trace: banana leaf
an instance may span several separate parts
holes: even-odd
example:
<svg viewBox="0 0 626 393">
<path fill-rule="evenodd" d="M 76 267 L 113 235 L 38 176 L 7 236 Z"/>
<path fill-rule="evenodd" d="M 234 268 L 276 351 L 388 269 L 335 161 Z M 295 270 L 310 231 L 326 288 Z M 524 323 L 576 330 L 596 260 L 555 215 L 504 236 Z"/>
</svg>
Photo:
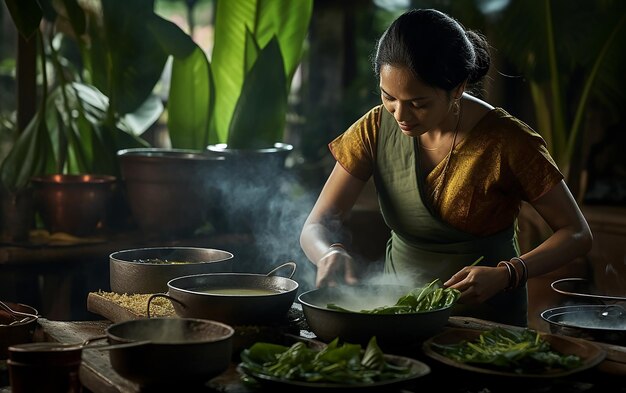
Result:
<svg viewBox="0 0 626 393">
<path fill-rule="evenodd" d="M 52 147 L 46 123 L 42 116 L 38 115 L 33 118 L 20 135 L 9 153 L 0 167 L 0 177 L 5 188 L 11 192 L 16 192 L 26 187 L 33 175 L 44 173 L 48 169 L 53 169 L 54 165 Z"/>
<path fill-rule="evenodd" d="M 286 77 L 283 71 L 283 60 L 277 39 L 272 39 L 261 51 L 255 63 L 246 76 L 242 91 L 236 106 L 228 134 L 228 144 L 229 148 L 245 149 L 272 147 L 275 142 L 282 140 L 285 124 L 285 117 L 287 109 Z"/>
<path fill-rule="evenodd" d="M 90 50 L 93 78 L 92 83 L 110 99 L 110 116 L 131 112 L 137 109 L 152 92 L 162 73 L 168 55 L 150 29 L 154 23 L 154 19 L 159 17 L 154 13 L 152 2 L 143 0 L 124 0 L 124 7 L 120 6 L 119 2 L 114 0 L 102 0 L 102 14 L 103 30 L 92 26 L 91 35 L 93 42 Z"/>
<path fill-rule="evenodd" d="M 210 65 L 205 54 L 199 46 L 189 57 L 182 59 L 173 59 L 168 105 L 168 115 L 167 122 L 172 148 L 186 148 L 200 150 L 204 149 L 208 143 L 209 120 L 214 112 L 214 93 L 215 89 Z"/>
<path fill-rule="evenodd" d="M 230 124 L 242 90 L 250 61 L 245 60 L 246 51 L 250 49 L 246 43 L 246 30 L 250 31 L 260 47 L 265 47 L 276 35 L 283 58 L 283 66 L 286 82 L 284 95 L 288 93 L 289 84 L 301 57 L 303 43 L 307 33 L 312 10 L 312 0 L 287 1 L 256 0 L 258 1 L 217 1 L 214 43 L 211 63 L 215 78 L 216 96 L 215 115 L 211 122 L 211 126 L 214 130 L 211 135 L 215 135 L 217 139 L 210 138 L 209 143 L 218 143 L 233 139 L 228 134 L 232 128 Z M 281 141 L 285 130 L 281 130 L 278 139 L 272 142 Z M 282 111 L 282 106 L 272 110 Z M 256 132 L 253 128 L 248 132 Z M 282 112 L 283 117 L 287 112 Z"/>
</svg>

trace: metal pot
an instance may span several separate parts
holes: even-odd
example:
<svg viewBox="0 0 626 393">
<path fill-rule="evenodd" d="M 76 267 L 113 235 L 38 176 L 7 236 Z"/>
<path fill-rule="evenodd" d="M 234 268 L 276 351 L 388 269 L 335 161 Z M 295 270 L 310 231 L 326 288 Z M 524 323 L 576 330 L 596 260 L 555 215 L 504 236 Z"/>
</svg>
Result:
<svg viewBox="0 0 626 393">
<path fill-rule="evenodd" d="M 565 306 L 548 309 L 541 313 L 541 318 L 549 323 L 551 333 L 566 335 L 590 340 L 622 345 L 626 344 L 626 309 L 618 305 L 574 305 L 572 306 Z"/>
<path fill-rule="evenodd" d="M 69 343 L 43 342 L 16 345 L 9 348 L 11 373 L 20 378 L 20 383 L 25 387 L 23 391 L 48 391 L 50 382 L 59 392 L 75 391 L 66 389 L 67 385 L 78 381 L 78 370 L 80 365 L 82 349 L 108 350 L 112 368 L 120 375 L 144 387 L 161 388 L 165 386 L 176 388 L 173 392 L 184 386 L 197 387 L 228 368 L 232 354 L 232 338 L 235 330 L 226 324 L 209 320 L 177 318 L 151 318 L 125 321 L 111 325 L 105 330 L 106 335 L 90 338 L 82 343 L 73 344 Z M 49 379 L 43 382 L 32 378 L 32 374 L 45 371 L 41 376 Z M 91 345 L 89 343 L 108 338 L 109 345 Z"/>
<path fill-rule="evenodd" d="M 212 222 L 213 211 L 219 206 L 217 184 L 221 181 L 224 158 L 194 150 L 163 148 L 132 148 L 118 151 L 117 154 L 131 212 L 140 229 L 145 233 L 157 236 L 181 236 L 188 235 L 208 221 Z"/>
<path fill-rule="evenodd" d="M 112 292 L 131 294 L 151 294 L 166 291 L 168 281 L 177 277 L 203 273 L 218 272 L 228 272 L 232 271 L 233 254 L 229 252 L 210 248 L 178 247 L 158 247 L 156 248 L 145 248 L 125 250 L 112 253 L 109 257 L 110 261 L 110 284 Z M 184 262 L 186 263 L 157 263 L 158 261 Z"/>
<path fill-rule="evenodd" d="M 7 348 L 12 345 L 27 343 L 32 341 L 33 335 L 37 325 L 37 318 L 25 317 L 6 310 L 0 307 L 0 359 L 6 359 L 8 355 Z M 38 311 L 34 308 L 27 305 L 10 302 L 1 302 L 12 310 L 21 313 L 38 316 Z"/>
<path fill-rule="evenodd" d="M 139 343 L 135 346 L 120 347 L 109 349 L 109 356 L 113 369 L 123 377 L 143 386 L 153 386 L 176 385 L 179 389 L 181 385 L 198 385 L 223 372 L 229 367 L 232 351 L 232 338 L 235 330 L 227 325 L 216 321 L 182 318 L 153 318 L 127 321 L 111 325 L 105 330 L 110 344 Z"/>
<path fill-rule="evenodd" d="M 295 298 L 298 286 L 297 282 L 291 279 L 296 269 L 296 264 L 292 261 L 279 266 L 266 274 L 232 273 L 216 273 L 192 275 L 173 279 L 167 283 L 168 290 L 166 294 L 154 294 L 148 300 L 148 316 L 151 300 L 157 297 L 163 297 L 171 300 L 177 315 L 182 317 L 211 319 L 234 325 L 265 324 L 275 323 L 284 319 Z M 285 267 L 291 268 L 291 272 L 288 277 L 275 276 L 274 274 Z"/>
<path fill-rule="evenodd" d="M 338 337 L 346 342 L 366 344 L 372 336 L 376 336 L 378 343 L 383 347 L 390 347 L 418 342 L 437 333 L 445 326 L 451 313 L 451 307 L 430 311 L 407 314 L 373 314 L 357 312 L 363 309 L 371 309 L 381 306 L 395 304 L 399 298 L 412 289 L 408 287 L 380 285 L 358 285 L 346 287 L 326 287 L 312 290 L 299 295 L 298 300 L 302 305 L 303 313 L 310 328 L 321 340 L 328 342 Z M 329 302 L 354 312 L 339 311 L 327 308 Z"/>
</svg>

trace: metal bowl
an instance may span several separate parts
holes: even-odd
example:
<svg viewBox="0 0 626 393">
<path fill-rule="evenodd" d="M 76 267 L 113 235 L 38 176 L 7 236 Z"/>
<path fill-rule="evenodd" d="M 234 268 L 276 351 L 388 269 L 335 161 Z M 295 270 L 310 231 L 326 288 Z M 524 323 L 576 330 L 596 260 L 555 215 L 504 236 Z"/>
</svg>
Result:
<svg viewBox="0 0 626 393">
<path fill-rule="evenodd" d="M 215 186 L 224 175 L 220 164 L 225 158 L 192 150 L 159 148 L 135 148 L 117 151 L 117 153 L 128 200 L 133 217 L 142 232 L 153 235 L 164 236 L 187 235 L 211 220 L 212 210 L 217 206 L 218 192 Z"/>
<path fill-rule="evenodd" d="M 105 330 L 110 344 L 130 344 L 125 347 L 120 347 L 109 350 L 109 356 L 113 369 L 122 376 L 143 386 L 148 386 L 157 391 L 165 390 L 164 386 L 168 386 L 167 391 L 197 391 L 190 386 L 197 387 L 228 368 L 232 354 L 232 343 L 234 330 L 231 326 L 211 320 L 180 318 L 153 318 L 125 321 L 110 326 Z"/>
<path fill-rule="evenodd" d="M 194 275 L 175 278 L 167 283 L 168 289 L 167 294 L 156 294 L 151 297 L 164 297 L 170 299 L 177 314 L 182 317 L 210 319 L 234 325 L 268 325 L 283 322 L 296 296 L 299 284 L 290 278 L 295 272 L 296 266 L 295 262 L 288 262 L 277 267 L 266 274 L 236 273 L 215 273 Z M 283 268 L 290 268 L 290 277 L 283 277 L 274 274 Z"/>
<path fill-rule="evenodd" d="M 563 306 L 547 309 L 540 314 L 542 319 L 549 323 L 550 331 L 552 333 L 581 338 L 594 341 L 598 341 L 621 345 L 626 345 L 626 308 L 617 304 L 612 305 L 579 305 Z"/>
<path fill-rule="evenodd" d="M 354 343 L 366 344 L 372 336 L 376 336 L 377 340 L 381 347 L 394 348 L 400 346 L 407 346 L 421 341 L 441 331 L 446 324 L 453 308 L 449 307 L 436 310 L 415 313 L 399 314 L 377 314 L 363 313 L 356 311 L 363 309 L 362 304 L 368 304 L 367 310 L 378 306 L 395 304 L 398 298 L 408 292 L 410 288 L 398 286 L 376 285 L 358 285 L 349 287 L 326 287 L 313 290 L 301 294 L 298 299 L 302 306 L 304 315 L 309 326 L 315 335 L 325 342 L 329 342 L 338 337 L 344 341 Z M 356 312 L 341 311 L 327 308 L 329 302 Z"/>
<path fill-rule="evenodd" d="M 8 355 L 7 347 L 14 345 L 32 342 L 34 332 L 37 326 L 37 318 L 29 318 L 20 322 L 20 320 L 15 318 L 5 310 L 0 309 L 0 359 L 6 359 Z M 28 305 L 4 301 L 5 304 L 15 311 L 26 313 L 34 315 L 38 315 L 38 311 L 34 308 Z"/>
<path fill-rule="evenodd" d="M 112 292 L 131 294 L 147 294 L 163 292 L 167 291 L 167 283 L 172 279 L 183 276 L 207 273 L 232 271 L 233 254 L 227 251 L 208 248 L 182 247 L 155 247 L 124 250 L 115 252 L 109 255 L 110 265 L 110 284 Z"/>
</svg>

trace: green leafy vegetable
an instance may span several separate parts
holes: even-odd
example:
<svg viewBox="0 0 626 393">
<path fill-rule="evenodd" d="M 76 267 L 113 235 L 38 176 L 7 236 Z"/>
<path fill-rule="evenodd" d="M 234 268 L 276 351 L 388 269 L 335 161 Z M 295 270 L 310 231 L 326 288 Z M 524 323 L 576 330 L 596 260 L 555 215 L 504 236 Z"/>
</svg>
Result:
<svg viewBox="0 0 626 393">
<path fill-rule="evenodd" d="M 500 369 L 508 369 L 520 374 L 553 369 L 570 369 L 580 366 L 582 362 L 579 356 L 562 354 L 552 350 L 549 343 L 543 339 L 537 332 L 529 329 L 515 330 L 498 327 L 482 333 L 477 339 L 470 341 L 463 341 L 456 344 L 447 345 L 433 344 L 433 350 L 445 356 L 458 362 L 485 365 Z"/>
<path fill-rule="evenodd" d="M 411 375 L 412 371 L 410 366 L 395 365 L 386 361 L 383 353 L 377 344 L 376 338 L 372 336 L 364 352 L 360 345 L 347 343 L 339 344 L 337 338 L 320 351 L 309 348 L 302 342 L 295 343 L 290 347 L 262 342 L 256 343 L 241 353 L 242 367 L 253 374 L 259 374 L 296 381 L 350 384 L 365 384 L 401 378 Z"/>
<path fill-rule="evenodd" d="M 399 298 L 395 305 L 378 307 L 374 309 L 364 310 L 360 310 L 359 313 L 378 314 L 397 314 L 412 313 L 428 311 L 449 307 L 456 303 L 460 295 L 460 291 L 452 288 L 444 288 L 440 287 L 440 280 L 436 279 L 423 288 L 416 288 Z M 355 312 L 332 303 L 328 303 L 327 308 L 334 310 L 349 312 Z"/>
</svg>

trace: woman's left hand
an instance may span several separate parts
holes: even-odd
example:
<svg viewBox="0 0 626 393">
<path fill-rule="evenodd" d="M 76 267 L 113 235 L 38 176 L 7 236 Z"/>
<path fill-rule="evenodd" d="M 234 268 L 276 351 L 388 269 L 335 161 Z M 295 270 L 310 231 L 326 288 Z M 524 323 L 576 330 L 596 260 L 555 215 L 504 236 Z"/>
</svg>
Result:
<svg viewBox="0 0 626 393">
<path fill-rule="evenodd" d="M 506 267 L 465 266 L 442 285 L 462 291 L 458 302 L 466 304 L 475 304 L 482 303 L 507 287 L 509 282 L 508 271 Z"/>
</svg>

